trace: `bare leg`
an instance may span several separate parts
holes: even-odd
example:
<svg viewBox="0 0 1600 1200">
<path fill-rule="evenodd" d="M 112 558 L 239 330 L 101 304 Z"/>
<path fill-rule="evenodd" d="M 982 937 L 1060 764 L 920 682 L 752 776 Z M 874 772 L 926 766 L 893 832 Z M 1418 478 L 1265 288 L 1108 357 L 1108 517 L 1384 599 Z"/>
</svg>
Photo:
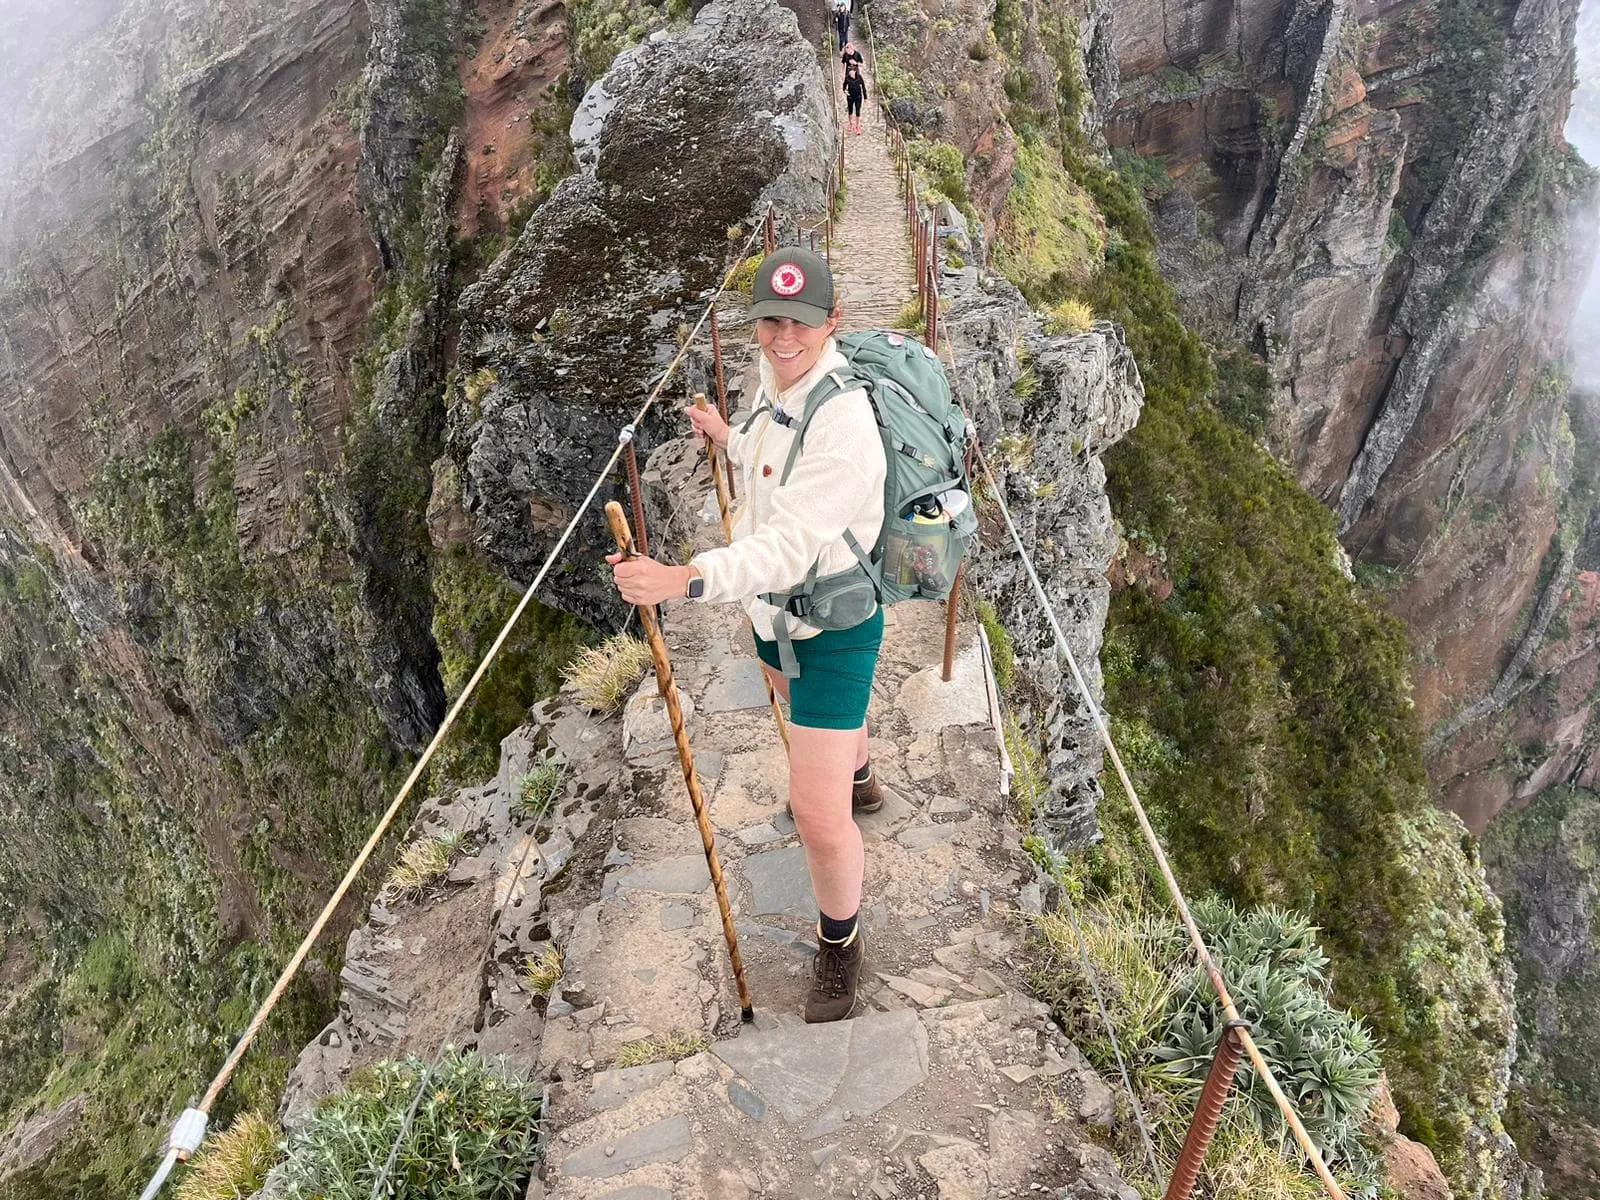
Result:
<svg viewBox="0 0 1600 1200">
<path fill-rule="evenodd" d="M 863 839 L 851 813 L 851 777 L 861 730 L 835 730 L 791 725 L 790 800 L 797 829 L 805 849 L 815 897 L 821 911 L 840 920 L 854 915 L 860 908 L 864 867 Z"/>
</svg>

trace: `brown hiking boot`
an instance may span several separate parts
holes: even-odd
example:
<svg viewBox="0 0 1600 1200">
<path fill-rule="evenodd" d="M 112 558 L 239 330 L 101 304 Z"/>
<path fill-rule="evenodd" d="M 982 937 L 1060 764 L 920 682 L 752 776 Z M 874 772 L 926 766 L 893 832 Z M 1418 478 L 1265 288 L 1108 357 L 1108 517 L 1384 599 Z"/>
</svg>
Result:
<svg viewBox="0 0 1600 1200">
<path fill-rule="evenodd" d="M 871 814 L 880 810 L 884 802 L 884 792 L 869 764 L 866 781 L 852 781 L 852 814 Z M 792 805 L 786 801 L 785 812 L 792 818 L 793 814 Z"/>
<path fill-rule="evenodd" d="M 804 1019 L 808 1024 L 841 1020 L 849 1016 L 855 1005 L 858 983 L 864 958 L 864 932 L 858 924 L 855 934 L 846 945 L 841 946 L 818 939 L 819 948 L 814 959 L 814 980 L 805 1002 Z"/>
<path fill-rule="evenodd" d="M 883 789 L 869 763 L 867 778 L 863 781 L 854 781 L 852 788 L 852 812 L 870 814 L 878 811 L 883 806 L 884 800 Z"/>
</svg>

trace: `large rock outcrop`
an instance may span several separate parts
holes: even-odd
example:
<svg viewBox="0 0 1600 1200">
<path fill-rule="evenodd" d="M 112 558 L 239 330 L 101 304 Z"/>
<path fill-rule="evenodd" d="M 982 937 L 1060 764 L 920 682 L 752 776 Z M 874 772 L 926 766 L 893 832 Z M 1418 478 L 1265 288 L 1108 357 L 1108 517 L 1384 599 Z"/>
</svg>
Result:
<svg viewBox="0 0 1600 1200">
<path fill-rule="evenodd" d="M 770 200 L 786 215 L 822 211 L 832 148 L 832 125 L 820 74 L 791 14 L 772 2 L 728 3 L 703 7 L 690 29 L 633 47 L 589 90 L 573 121 L 572 138 L 579 171 L 562 182 L 521 237 L 462 298 L 463 346 L 473 388 L 457 397 L 450 415 L 450 447 L 479 545 L 515 579 L 530 580 L 663 370 Z M 603 623 L 617 620 L 614 595 L 595 566 L 610 539 L 595 515 L 565 551 L 569 560 L 591 565 L 553 577 L 550 584 L 564 605 Z M 681 384 L 648 417 L 638 436 L 639 460 L 676 425 Z M 689 377 L 705 379 L 703 363 Z"/>
</svg>

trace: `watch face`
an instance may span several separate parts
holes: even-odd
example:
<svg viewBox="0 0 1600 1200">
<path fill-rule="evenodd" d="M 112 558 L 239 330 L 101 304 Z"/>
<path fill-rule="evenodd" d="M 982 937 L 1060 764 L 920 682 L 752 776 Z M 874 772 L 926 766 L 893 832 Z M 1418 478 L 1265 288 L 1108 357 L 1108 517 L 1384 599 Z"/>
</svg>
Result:
<svg viewBox="0 0 1600 1200">
<path fill-rule="evenodd" d="M 702 597 L 704 592 L 705 582 L 703 578 L 696 577 L 691 579 L 688 584 L 687 594 L 688 598 L 694 599 L 698 599 Z"/>
</svg>

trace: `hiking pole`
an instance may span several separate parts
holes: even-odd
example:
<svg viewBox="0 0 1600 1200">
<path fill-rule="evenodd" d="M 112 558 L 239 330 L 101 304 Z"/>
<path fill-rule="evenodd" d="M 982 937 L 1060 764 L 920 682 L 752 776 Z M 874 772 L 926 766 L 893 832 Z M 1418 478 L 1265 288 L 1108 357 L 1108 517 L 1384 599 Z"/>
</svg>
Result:
<svg viewBox="0 0 1600 1200">
<path fill-rule="evenodd" d="M 718 469 L 718 452 L 715 444 L 709 436 L 704 439 L 706 452 L 715 484 L 722 525 L 726 540 L 730 545 L 733 541 L 732 524 L 729 513 L 730 499 L 724 478 Z M 786 720 L 769 676 L 763 667 L 762 676 L 781 740 L 787 753 L 789 747 L 789 734 Z M 696 407 L 704 412 L 709 405 L 705 393 L 695 393 L 694 400 Z"/>
<path fill-rule="evenodd" d="M 747 1023 L 753 1020 L 753 1006 L 749 995 L 723 874 L 715 847 L 715 841 L 686 729 L 665 642 L 650 605 L 637 605 L 638 614 L 652 654 L 660 693 L 665 703 L 713 885 L 741 1005 L 741 1019 Z M 617 501 L 609 501 L 604 508 L 620 554 L 627 560 L 638 556 L 623 508 Z"/>
</svg>

